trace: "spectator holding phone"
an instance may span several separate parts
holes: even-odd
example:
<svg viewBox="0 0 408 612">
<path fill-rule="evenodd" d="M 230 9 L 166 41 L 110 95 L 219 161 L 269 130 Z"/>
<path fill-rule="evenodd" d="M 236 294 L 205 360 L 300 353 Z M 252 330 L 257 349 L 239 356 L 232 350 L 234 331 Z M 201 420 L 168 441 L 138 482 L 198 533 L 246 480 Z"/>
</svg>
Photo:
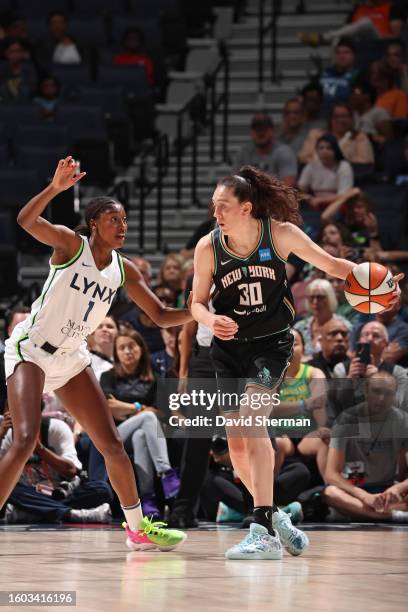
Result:
<svg viewBox="0 0 408 612">
<path fill-rule="evenodd" d="M 346 385 L 347 391 L 340 392 L 339 402 L 344 407 L 356 404 L 364 399 L 364 385 L 358 383 L 359 379 L 369 378 L 381 371 L 386 371 L 396 379 L 397 386 L 396 395 L 396 405 L 404 409 L 408 404 L 408 379 L 406 369 L 387 360 L 387 348 L 389 344 L 388 332 L 385 326 L 378 321 L 372 321 L 365 324 L 361 329 L 355 353 L 353 357 L 337 364 L 334 369 L 334 376 L 343 380 L 356 382 L 358 384 Z"/>
</svg>

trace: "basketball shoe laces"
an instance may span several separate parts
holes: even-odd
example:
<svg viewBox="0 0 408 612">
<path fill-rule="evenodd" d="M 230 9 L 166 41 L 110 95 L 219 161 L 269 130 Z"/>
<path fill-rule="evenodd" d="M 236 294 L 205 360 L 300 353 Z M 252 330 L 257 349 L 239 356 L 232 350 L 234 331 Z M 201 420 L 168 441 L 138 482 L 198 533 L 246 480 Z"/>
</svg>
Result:
<svg viewBox="0 0 408 612">
<path fill-rule="evenodd" d="M 144 517 L 144 521 L 145 525 L 143 531 L 147 535 L 151 534 L 156 535 L 160 537 L 165 537 L 168 535 L 168 531 L 164 528 L 167 527 L 167 523 L 160 521 L 153 522 L 153 517 Z"/>
</svg>

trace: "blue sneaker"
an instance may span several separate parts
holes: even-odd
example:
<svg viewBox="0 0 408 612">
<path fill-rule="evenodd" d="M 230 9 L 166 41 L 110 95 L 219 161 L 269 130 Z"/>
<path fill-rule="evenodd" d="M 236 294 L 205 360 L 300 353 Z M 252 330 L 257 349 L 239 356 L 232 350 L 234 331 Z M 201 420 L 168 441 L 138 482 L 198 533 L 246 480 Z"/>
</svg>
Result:
<svg viewBox="0 0 408 612">
<path fill-rule="evenodd" d="M 309 544 L 309 540 L 306 534 L 292 525 L 289 515 L 279 509 L 272 514 L 272 524 L 273 528 L 277 533 L 282 543 L 290 554 L 296 556 L 301 555 L 304 550 Z"/>
<path fill-rule="evenodd" d="M 282 547 L 278 537 L 270 535 L 265 526 L 253 522 L 250 526 L 250 530 L 246 537 L 238 544 L 226 551 L 225 555 L 227 559 L 234 560 L 277 560 L 282 559 L 283 555 Z"/>
<path fill-rule="evenodd" d="M 304 517 L 302 508 L 301 504 L 297 501 L 295 501 L 285 506 L 281 507 L 281 510 L 290 516 L 292 525 L 296 525 L 302 522 Z"/>
<path fill-rule="evenodd" d="M 237 511 L 228 506 L 222 502 L 219 502 L 216 518 L 216 523 L 236 522 L 240 522 L 244 518 L 244 514 Z"/>
</svg>

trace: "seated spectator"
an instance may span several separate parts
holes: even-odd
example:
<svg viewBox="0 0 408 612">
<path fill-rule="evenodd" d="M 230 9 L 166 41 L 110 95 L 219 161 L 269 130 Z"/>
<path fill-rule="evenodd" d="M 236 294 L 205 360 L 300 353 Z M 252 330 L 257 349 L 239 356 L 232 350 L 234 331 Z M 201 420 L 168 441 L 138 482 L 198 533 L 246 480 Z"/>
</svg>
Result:
<svg viewBox="0 0 408 612">
<path fill-rule="evenodd" d="M 340 102 L 347 102 L 350 96 L 352 85 L 357 76 L 358 72 L 355 66 L 355 45 L 351 40 L 343 39 L 336 44 L 335 51 L 334 64 L 323 71 L 320 77 L 320 83 L 323 90 L 324 102 L 327 106 L 331 106 L 335 103 Z"/>
<path fill-rule="evenodd" d="M 407 367 L 408 343 L 408 325 L 399 314 L 400 306 L 397 302 L 390 310 L 384 311 L 375 315 L 361 315 L 353 327 L 351 338 L 352 349 L 355 350 L 357 339 L 364 324 L 369 321 L 377 321 L 383 324 L 386 328 L 388 333 L 389 343 L 383 354 L 383 360 L 389 362 Z"/>
<path fill-rule="evenodd" d="M 353 171 L 350 163 L 345 160 L 335 137 L 331 134 L 324 134 L 317 140 L 316 147 L 317 159 L 310 161 L 303 169 L 298 182 L 299 189 L 310 194 L 304 198 L 312 208 L 322 210 L 334 201 L 341 194 L 349 190 L 353 185 Z"/>
<path fill-rule="evenodd" d="M 235 477 L 226 439 L 218 437 L 214 437 L 211 443 L 211 449 L 210 453 L 213 460 L 210 465 L 200 497 L 200 502 L 207 520 L 222 522 L 230 521 L 235 522 L 243 517 L 249 510 L 253 510 L 253 501 L 242 483 Z M 291 518 L 293 523 L 299 522 L 302 518 L 301 509 L 298 503 L 293 503 L 301 492 L 307 489 L 310 479 L 310 473 L 306 466 L 299 461 L 294 461 L 275 471 L 274 486 L 274 500 L 277 505 L 281 506 L 284 511 L 291 513 Z M 272 440 L 274 446 L 277 446 L 280 439 Z M 252 503 L 252 508 L 248 507 L 248 502 Z"/>
<path fill-rule="evenodd" d="M 293 330 L 294 338 L 293 355 L 289 366 L 287 370 L 286 377 L 279 394 L 280 404 L 273 408 L 273 416 L 277 418 L 289 416 L 293 418 L 307 420 L 312 423 L 292 431 L 285 428 L 285 433 L 291 438 L 291 445 L 288 454 L 296 453 L 302 457 L 314 457 L 316 461 L 320 474 L 324 478 L 328 447 L 329 433 L 327 429 L 326 396 L 325 376 L 322 371 L 306 363 L 302 363 L 304 346 L 303 338 L 299 330 Z"/>
<path fill-rule="evenodd" d="M 277 130 L 276 136 L 278 141 L 290 147 L 296 156 L 308 134 L 308 128 L 304 124 L 305 120 L 303 104 L 299 99 L 291 99 L 286 102 L 284 107 L 282 123 Z"/>
<path fill-rule="evenodd" d="M 355 130 L 353 126 L 353 112 L 349 105 L 344 103 L 336 103 L 331 109 L 328 122 L 328 132 L 334 135 L 345 158 L 349 162 L 355 164 L 370 164 L 374 163 L 374 153 L 372 145 L 366 134 Z M 324 130 L 312 129 L 298 155 L 300 163 L 307 163 L 316 157 L 316 144 L 319 138 L 324 134 Z"/>
<path fill-rule="evenodd" d="M 88 337 L 88 341 L 91 357 L 91 366 L 98 381 L 100 380 L 102 373 L 110 370 L 113 366 L 113 352 L 115 338 L 118 332 L 118 327 L 114 318 L 108 314 L 98 326 L 92 335 L 93 336 Z"/>
<path fill-rule="evenodd" d="M 150 85 L 154 85 L 154 67 L 153 60 L 148 56 L 144 50 L 144 46 L 145 42 L 143 32 L 136 28 L 130 28 L 125 31 L 122 40 L 123 51 L 115 55 L 113 59 L 114 64 L 121 65 L 140 65 L 144 67 L 147 79 Z"/>
<path fill-rule="evenodd" d="M 392 138 L 392 127 L 390 115 L 385 109 L 375 105 L 377 95 L 374 87 L 367 82 L 361 80 L 353 86 L 350 102 L 354 115 L 354 129 L 367 135 L 377 144 L 382 145 Z"/>
<path fill-rule="evenodd" d="M 335 277 L 331 277 L 327 276 L 327 279 L 331 284 L 335 293 L 338 302 L 338 306 L 336 310 L 336 315 L 340 315 L 348 320 L 352 325 L 356 320 L 359 313 L 350 305 L 345 296 L 344 289 L 344 281 Z"/>
<path fill-rule="evenodd" d="M 20 305 L 19 305 L 6 312 L 5 319 L 6 338 L 10 337 L 15 327 L 26 319 L 30 314 L 30 308 Z M 7 390 L 4 365 L 4 344 L 0 341 L 0 414 L 3 413 L 4 407 L 7 397 Z"/>
<path fill-rule="evenodd" d="M 323 371 L 327 379 L 334 379 L 334 367 L 340 362 L 346 359 L 349 345 L 349 339 L 350 331 L 343 321 L 336 318 L 332 318 L 327 323 L 322 326 L 319 340 L 321 348 L 320 352 L 314 355 L 309 362 L 312 366 L 316 367 Z"/>
<path fill-rule="evenodd" d="M 82 52 L 73 38 L 69 33 L 69 24 L 67 15 L 63 12 L 59 11 L 54 11 L 48 15 L 48 35 L 39 41 L 37 46 L 38 58 L 41 64 L 46 66 L 52 62 L 64 64 L 78 64 L 82 62 Z"/>
<path fill-rule="evenodd" d="M 26 53 L 20 41 L 11 39 L 8 39 L 4 48 L 4 58 L 6 61 L 0 69 L 0 78 L 2 82 L 0 90 L 1 95 L 5 98 L 14 99 L 25 99 L 29 98 L 35 89 L 36 81 L 36 73 L 34 67 L 30 62 L 26 60 Z"/>
<path fill-rule="evenodd" d="M 408 65 L 406 62 L 406 47 L 404 43 L 401 39 L 389 41 L 385 54 L 384 60 L 386 65 L 393 70 L 395 84 L 407 94 L 408 94 Z"/>
<path fill-rule="evenodd" d="M 252 142 L 243 146 L 234 159 L 233 168 L 238 172 L 241 167 L 248 164 L 253 165 L 279 178 L 287 185 L 292 187 L 295 183 L 297 174 L 297 164 L 296 157 L 291 149 L 286 145 L 277 143 L 272 119 L 266 113 L 257 113 L 253 118 L 251 122 L 251 138 Z"/>
<path fill-rule="evenodd" d="M 343 409 L 357 404 L 364 400 L 364 390 L 358 385 L 359 380 L 371 377 L 379 371 L 385 371 L 390 373 L 396 379 L 397 383 L 396 405 L 402 409 L 406 409 L 408 398 L 408 379 L 406 369 L 391 362 L 386 360 L 387 354 L 386 350 L 389 344 L 388 332 L 385 326 L 381 323 L 377 321 L 372 321 L 365 324 L 361 329 L 358 342 L 369 345 L 369 353 L 370 363 L 367 364 L 362 361 L 358 352 L 355 352 L 351 359 L 344 360 L 336 365 L 334 369 L 334 373 L 335 377 L 343 380 L 347 378 L 357 384 L 346 385 L 346 389 L 339 396 L 339 403 Z"/>
<path fill-rule="evenodd" d="M 0 56 L 3 56 L 3 51 L 9 40 L 19 41 L 24 49 L 25 55 L 25 60 L 32 60 L 35 64 L 35 46 L 28 36 L 26 20 L 23 16 L 12 13 L 7 13 L 1 16 L 1 24 L 3 28 L 3 34 L 0 38 Z"/>
<path fill-rule="evenodd" d="M 304 86 L 301 91 L 300 94 L 303 101 L 304 113 L 304 125 L 305 129 L 309 130 L 313 128 L 320 128 L 324 129 L 326 122 L 323 113 L 323 90 L 319 82 L 317 80 L 309 83 Z"/>
<path fill-rule="evenodd" d="M 351 331 L 351 325 L 348 320 L 335 314 L 338 305 L 334 291 L 329 281 L 322 279 L 316 279 L 309 284 L 306 291 L 309 304 L 310 315 L 304 319 L 299 321 L 295 324 L 294 328 L 300 331 L 304 339 L 304 353 L 307 358 L 305 361 L 310 360 L 313 355 L 319 353 L 321 349 L 320 340 L 321 333 L 323 326 L 332 319 L 343 322 L 347 329 Z"/>
<path fill-rule="evenodd" d="M 89 482 L 82 480 L 78 475 L 82 467 L 76 452 L 73 433 L 67 424 L 58 419 L 43 417 L 39 437 L 33 455 L 28 461 L 18 483 L 9 496 L 5 516 L 6 522 L 58 522 L 62 521 L 78 523 L 110 522 L 111 516 L 110 503 L 113 497 L 112 491 L 106 482 Z M 1 443 L 0 456 L 4 454 L 12 444 L 12 431 L 9 417 L 7 413 L 5 421 L 8 428 Z M 4 435 L 5 426 L 0 431 Z"/>
<path fill-rule="evenodd" d="M 340 257 L 347 258 L 352 255 L 352 250 L 351 246 L 352 242 L 352 238 L 346 227 L 340 223 L 332 222 L 331 221 L 322 224 L 320 231 L 315 241 L 323 247 L 328 244 L 335 247 Z"/>
<path fill-rule="evenodd" d="M 43 117 L 49 119 L 54 117 L 55 113 L 56 107 L 61 100 L 60 95 L 60 85 L 57 79 L 51 76 L 47 76 L 42 78 L 39 83 L 37 93 L 33 101 L 40 106 Z"/>
<path fill-rule="evenodd" d="M 389 114 L 391 118 L 396 119 L 400 118 L 405 119 L 408 117 L 408 95 L 396 85 L 394 71 L 382 61 L 374 61 L 369 68 L 369 81 L 374 88 L 377 95 L 375 106 L 385 109 Z"/>
<path fill-rule="evenodd" d="M 392 178 L 395 182 L 395 184 L 399 185 L 408 183 L 408 136 L 405 136 L 403 144 L 403 157 L 399 166 L 395 168 L 395 172 Z"/>
<path fill-rule="evenodd" d="M 175 295 L 176 307 L 183 307 L 184 303 L 184 282 L 183 265 L 184 261 L 176 252 L 165 256 L 161 265 L 158 276 L 158 285 L 162 287 L 169 287 Z"/>
<path fill-rule="evenodd" d="M 178 345 L 178 339 L 180 334 L 181 328 L 177 327 L 172 327 L 174 328 L 161 329 L 161 333 L 165 348 L 161 351 L 152 354 L 151 358 L 153 371 L 158 378 L 178 378 L 180 357 Z"/>
<path fill-rule="evenodd" d="M 405 458 L 403 471 L 398 473 L 400 457 L 406 453 L 408 434 L 408 418 L 406 413 L 395 407 L 395 399 L 397 386 L 395 378 L 387 372 L 378 372 L 368 379 L 366 385 L 366 401 L 343 412 L 340 416 L 332 431 L 326 471 L 326 480 L 327 486 L 324 493 L 325 502 L 350 519 L 363 518 L 378 521 L 390 520 L 396 522 L 408 522 L 408 507 L 402 496 L 407 489 L 407 480 L 396 483 L 397 478 L 404 478 L 407 463 Z M 357 435 L 364 427 L 364 437 Z"/>
<path fill-rule="evenodd" d="M 108 404 L 118 425 L 118 431 L 126 449 L 132 457 L 135 466 L 144 515 L 160 516 L 155 493 L 155 474 L 160 477 L 164 495 L 168 499 L 176 496 L 179 489 L 180 482 L 169 461 L 166 441 L 158 417 L 162 413 L 153 406 L 155 399 L 155 381 L 151 366 L 150 353 L 141 335 L 135 331 L 119 330 L 114 346 L 114 365 L 113 369 L 103 373 L 100 380 L 101 386 L 108 400 Z"/>
<path fill-rule="evenodd" d="M 400 36 L 406 19 L 405 11 L 401 9 L 398 3 L 381 0 L 360 0 L 356 5 L 347 24 L 335 30 L 330 30 L 323 34 L 313 33 L 307 33 L 299 35 L 304 44 L 309 44 L 315 46 L 324 42 L 329 43 L 336 44 L 339 39 L 345 36 L 360 40 L 369 39 L 391 38 Z"/>
<path fill-rule="evenodd" d="M 153 353 L 163 350 L 164 346 L 161 334 L 160 329 L 149 316 L 133 304 L 128 310 L 121 315 L 121 321 L 127 322 L 137 331 L 142 335 L 148 346 L 150 352 Z M 168 307 L 175 307 L 176 300 L 174 291 L 169 286 L 158 285 L 153 291 L 160 301 Z"/>
</svg>

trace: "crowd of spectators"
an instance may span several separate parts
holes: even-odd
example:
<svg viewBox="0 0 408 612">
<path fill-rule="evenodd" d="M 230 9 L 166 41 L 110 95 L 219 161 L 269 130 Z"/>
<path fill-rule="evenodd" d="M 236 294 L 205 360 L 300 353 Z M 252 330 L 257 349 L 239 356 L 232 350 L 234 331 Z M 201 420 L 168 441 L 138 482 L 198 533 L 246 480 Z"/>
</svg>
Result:
<svg viewBox="0 0 408 612">
<path fill-rule="evenodd" d="M 287 263 L 287 274 L 295 302 L 294 353 L 274 416 L 303 419 L 306 427 L 270 432 L 276 455 L 276 502 L 288 509 L 294 520 L 327 518 L 407 521 L 408 393 L 408 291 L 403 283 L 400 305 L 379 315 L 360 315 L 345 301 L 342 283 L 291 256 Z M 333 44 L 334 62 L 284 105 L 282 120 L 278 126 L 267 113 L 259 112 L 252 117 L 248 142 L 236 155 L 231 168 L 251 163 L 281 178 L 284 183 L 299 190 L 304 229 L 327 252 L 359 262 L 367 260 L 384 263 L 396 274 L 407 261 L 406 234 L 407 193 L 403 183 L 408 179 L 408 73 L 404 35 L 407 17 L 398 2 L 359 2 L 348 25 L 321 37 L 302 37 L 307 44 Z M 171 526 L 193 527 L 199 519 L 242 522 L 247 525 L 254 504 L 249 493 L 235 476 L 223 434 L 194 438 L 182 423 L 201 411 L 193 406 L 171 412 L 159 392 L 163 380 L 170 390 L 192 389 L 186 379 L 209 381 L 214 377 L 210 356 L 211 332 L 197 323 L 162 331 L 121 290 L 110 313 L 88 340 L 94 372 L 106 397 L 125 447 L 133 462 L 145 513 L 161 518 L 166 514 Z M 68 416 L 53 394 L 46 395 L 43 404 L 43 424 L 37 447 L 5 509 L 6 521 L 101 521 L 120 516 L 120 509 L 110 487 L 103 459 L 84 430 Z M 51 73 L 41 73 L 42 66 L 60 62 L 80 65 L 87 61 L 89 50 L 71 33 L 66 15 L 55 11 L 48 19 L 48 32 L 39 44 L 30 39 L 23 18 L 4 22 L 2 90 L 6 98 L 30 97 L 48 121 L 64 97 L 64 85 Z M 200 237 L 215 227 L 211 210 L 182 251 L 165 256 L 158 277 L 153 279 L 150 263 L 139 257 L 133 258 L 147 283 L 163 303 L 176 308 L 182 306 L 191 287 L 193 251 Z M 125 31 L 122 48 L 111 53 L 112 63 L 142 66 L 149 88 L 157 85 L 155 63 L 144 48 L 143 32 L 134 28 Z M 1 453 L 10 445 L 12 427 L 2 380 L 3 419 L 0 423 Z M 362 67 L 358 60 L 358 41 L 365 37 L 383 46 Z M 8 314 L 7 336 L 29 310 L 19 306 Z M 175 432 L 170 424 L 169 414 L 177 414 L 179 426 Z"/>
</svg>

